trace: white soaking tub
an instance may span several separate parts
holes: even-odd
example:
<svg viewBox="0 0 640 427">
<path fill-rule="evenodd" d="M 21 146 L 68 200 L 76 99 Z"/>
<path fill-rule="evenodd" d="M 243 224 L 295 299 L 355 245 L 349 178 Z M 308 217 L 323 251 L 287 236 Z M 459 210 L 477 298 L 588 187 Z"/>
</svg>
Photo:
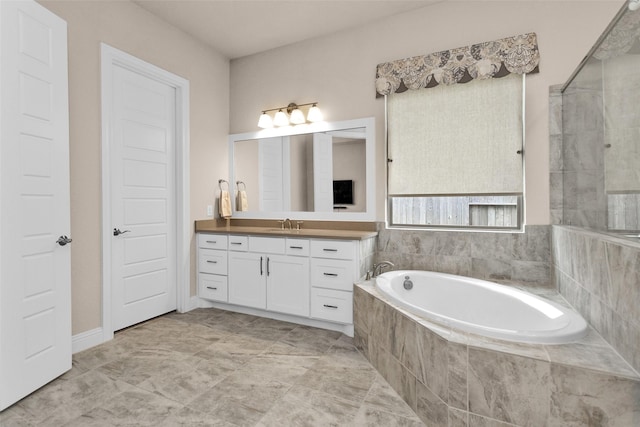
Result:
<svg viewBox="0 0 640 427">
<path fill-rule="evenodd" d="M 445 326 L 488 337 L 517 342 L 548 344 L 561 344 L 577 340 L 586 334 L 588 326 L 586 322 L 576 311 L 530 293 L 507 286 L 477 279 L 435 272 L 411 270 L 400 270 L 383 273 L 375 279 L 376 285 L 381 292 L 392 301 L 412 313 Z M 411 289 L 405 289 L 405 282 L 412 285 Z"/>
</svg>

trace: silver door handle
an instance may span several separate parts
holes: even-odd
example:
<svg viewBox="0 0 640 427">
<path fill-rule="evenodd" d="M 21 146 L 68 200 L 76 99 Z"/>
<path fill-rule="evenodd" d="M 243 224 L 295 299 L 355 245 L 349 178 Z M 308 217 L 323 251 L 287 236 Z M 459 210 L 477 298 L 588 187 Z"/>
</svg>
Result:
<svg viewBox="0 0 640 427">
<path fill-rule="evenodd" d="M 72 242 L 72 239 L 69 238 L 65 235 L 61 236 L 60 236 L 56 242 L 57 243 L 61 246 L 64 246 Z"/>
<path fill-rule="evenodd" d="M 113 229 L 113 234 L 114 236 L 118 236 L 125 233 L 129 232 L 132 230 L 127 230 L 121 231 L 120 229 L 116 228 Z"/>
</svg>

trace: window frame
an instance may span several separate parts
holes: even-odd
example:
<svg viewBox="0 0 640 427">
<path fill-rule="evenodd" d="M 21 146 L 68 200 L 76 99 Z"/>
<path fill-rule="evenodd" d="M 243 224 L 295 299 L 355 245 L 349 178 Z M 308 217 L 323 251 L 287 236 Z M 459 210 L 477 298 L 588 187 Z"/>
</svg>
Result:
<svg viewBox="0 0 640 427">
<path fill-rule="evenodd" d="M 386 228 L 390 229 L 436 231 L 494 232 L 513 233 L 523 233 L 526 223 L 526 127 L 526 74 L 522 74 L 522 125 L 521 134 L 522 146 L 521 150 L 522 172 L 522 193 L 498 194 L 494 193 L 445 195 L 421 194 L 389 195 L 389 167 L 393 160 L 389 158 L 389 134 L 388 125 L 389 121 L 388 95 L 384 95 L 385 152 L 386 165 L 385 170 L 385 220 Z M 512 227 L 503 227 L 475 225 L 428 224 L 428 225 L 396 223 L 392 215 L 392 198 L 397 197 L 407 198 L 412 197 L 475 197 L 477 196 L 517 196 L 516 209 L 517 225 Z"/>
</svg>

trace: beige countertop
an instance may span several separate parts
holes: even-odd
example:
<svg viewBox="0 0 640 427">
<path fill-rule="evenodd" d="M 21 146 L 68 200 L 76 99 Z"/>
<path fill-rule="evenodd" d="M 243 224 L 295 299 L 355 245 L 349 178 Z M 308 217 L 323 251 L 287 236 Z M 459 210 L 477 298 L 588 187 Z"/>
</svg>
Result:
<svg viewBox="0 0 640 427">
<path fill-rule="evenodd" d="M 195 231 L 203 233 L 253 235 L 281 237 L 295 237 L 318 238 L 354 240 L 362 240 L 377 236 L 376 223 L 350 222 L 306 221 L 301 225 L 301 229 L 283 230 L 277 221 L 269 220 L 232 220 L 228 221 L 220 220 L 203 220 L 195 221 Z M 297 221 L 293 220 L 294 228 Z"/>
</svg>

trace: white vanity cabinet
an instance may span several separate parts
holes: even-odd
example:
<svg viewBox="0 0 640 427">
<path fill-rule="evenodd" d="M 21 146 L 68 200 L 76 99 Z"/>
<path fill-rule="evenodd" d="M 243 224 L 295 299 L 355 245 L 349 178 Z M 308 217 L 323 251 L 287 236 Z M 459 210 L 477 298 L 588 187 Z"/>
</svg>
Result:
<svg viewBox="0 0 640 427">
<path fill-rule="evenodd" d="M 199 296 L 204 299 L 225 304 L 211 304 L 215 307 L 340 331 L 353 336 L 353 304 L 352 291 L 353 285 L 370 265 L 373 256 L 374 238 L 362 240 L 337 240 L 316 238 L 198 233 L 198 246 Z"/>
<path fill-rule="evenodd" d="M 353 297 L 352 293 L 353 283 L 358 280 L 359 272 L 359 265 L 357 257 L 359 247 L 356 241 L 320 240 L 312 240 L 311 245 L 311 287 L 310 313 L 313 318 L 348 324 L 353 322 Z"/>
<path fill-rule="evenodd" d="M 215 301 L 228 302 L 227 251 L 227 243 L 228 239 L 226 235 L 202 234 L 198 234 L 197 242 L 198 266 L 198 296 Z"/>
<path fill-rule="evenodd" d="M 309 260 L 304 248 L 308 248 L 309 241 L 304 239 L 272 238 L 266 237 L 248 236 L 247 252 L 241 251 L 240 247 L 235 249 L 230 244 L 229 259 L 229 302 L 235 304 L 288 314 L 303 316 L 309 316 Z"/>
</svg>

